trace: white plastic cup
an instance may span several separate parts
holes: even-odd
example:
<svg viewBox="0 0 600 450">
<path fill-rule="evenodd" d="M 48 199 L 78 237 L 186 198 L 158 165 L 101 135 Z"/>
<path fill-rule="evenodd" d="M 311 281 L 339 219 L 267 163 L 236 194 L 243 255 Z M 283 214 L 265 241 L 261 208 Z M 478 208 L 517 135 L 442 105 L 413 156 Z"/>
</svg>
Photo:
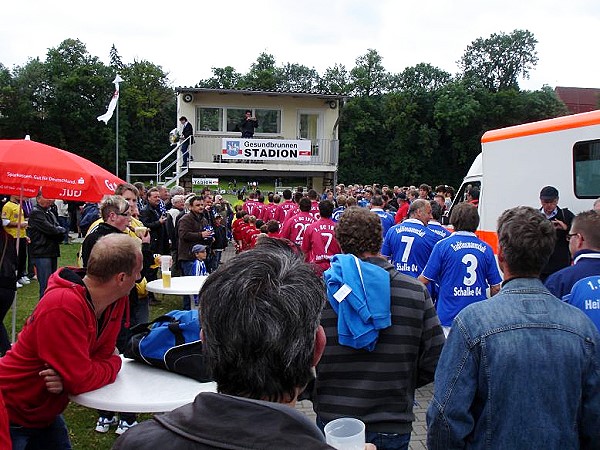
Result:
<svg viewBox="0 0 600 450">
<path fill-rule="evenodd" d="M 326 443 L 339 450 L 364 450 L 365 446 L 365 425 L 361 420 L 353 418 L 338 418 L 326 424 L 324 428 Z"/>
<path fill-rule="evenodd" d="M 164 272 L 170 272 L 171 268 L 172 257 L 169 255 L 161 255 L 160 257 L 161 267 L 161 271 Z"/>
</svg>

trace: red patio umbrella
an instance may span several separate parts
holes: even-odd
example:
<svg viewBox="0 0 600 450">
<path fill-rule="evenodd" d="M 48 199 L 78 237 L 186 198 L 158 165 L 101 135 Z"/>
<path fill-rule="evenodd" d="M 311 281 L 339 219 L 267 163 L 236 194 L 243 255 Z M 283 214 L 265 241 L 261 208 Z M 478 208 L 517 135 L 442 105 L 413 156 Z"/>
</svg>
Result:
<svg viewBox="0 0 600 450">
<path fill-rule="evenodd" d="M 101 167 L 84 158 L 64 150 L 26 139 L 24 140 L 0 140 L 0 194 L 20 195 L 20 201 L 24 197 L 35 197 L 40 189 L 45 198 L 93 202 L 98 202 L 106 195 L 113 195 L 118 184 L 125 182 Z M 12 341 L 15 337 L 15 327 L 17 295 L 15 291 L 15 298 L 12 308 L 13 315 L 12 322 Z M 19 237 L 16 241 L 18 253 Z"/>
<path fill-rule="evenodd" d="M 40 187 L 45 198 L 94 202 L 100 201 L 104 195 L 112 195 L 117 185 L 125 182 L 108 171 L 86 159 L 70 152 L 30 140 L 0 140 L 0 193 L 27 196 L 35 196 Z"/>
</svg>

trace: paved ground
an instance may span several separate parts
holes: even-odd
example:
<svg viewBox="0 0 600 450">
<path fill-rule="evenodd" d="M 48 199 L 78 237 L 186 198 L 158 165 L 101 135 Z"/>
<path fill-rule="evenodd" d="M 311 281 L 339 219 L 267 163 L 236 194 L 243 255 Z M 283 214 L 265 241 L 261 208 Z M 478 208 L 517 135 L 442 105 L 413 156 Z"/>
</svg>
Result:
<svg viewBox="0 0 600 450">
<path fill-rule="evenodd" d="M 413 426 L 413 431 L 411 436 L 410 447 L 411 450 L 426 450 L 426 412 L 433 394 L 433 383 L 416 390 L 416 400 L 417 404 L 414 408 L 414 412 L 416 417 Z M 312 402 L 306 400 L 298 402 L 296 408 L 314 420 L 316 417 L 312 407 Z M 225 251 L 221 260 L 226 261 L 230 258 L 235 255 L 234 247 L 230 245 Z"/>
<path fill-rule="evenodd" d="M 413 424 L 413 431 L 411 435 L 411 439 L 409 448 L 413 450 L 427 450 L 426 441 L 426 411 L 433 394 L 433 384 L 430 384 L 417 390 L 416 396 L 416 400 L 418 404 L 414 407 L 414 411 L 416 418 Z M 298 402 L 296 408 L 314 420 L 315 418 L 315 414 L 312 407 L 312 403 L 308 400 L 303 400 L 305 401 Z"/>
</svg>

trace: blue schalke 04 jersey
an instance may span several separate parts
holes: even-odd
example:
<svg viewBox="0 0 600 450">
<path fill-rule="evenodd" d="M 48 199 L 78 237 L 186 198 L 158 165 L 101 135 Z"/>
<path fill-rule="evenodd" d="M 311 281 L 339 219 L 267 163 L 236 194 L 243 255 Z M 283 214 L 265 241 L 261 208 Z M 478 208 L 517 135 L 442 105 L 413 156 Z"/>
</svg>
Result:
<svg viewBox="0 0 600 450">
<path fill-rule="evenodd" d="M 439 289 L 437 309 L 441 324 L 445 326 L 451 326 L 453 319 L 463 308 L 472 303 L 485 299 L 487 287 L 501 283 L 501 278 L 492 249 L 488 244 L 482 241 L 473 233 L 459 231 L 440 241 L 435 245 L 423 273 L 424 277 L 439 284 Z"/>
<path fill-rule="evenodd" d="M 428 228 L 420 221 L 416 219 L 409 219 L 390 228 L 385 237 L 382 248 L 381 253 L 386 256 L 390 257 L 392 263 L 398 271 L 415 278 L 421 274 L 428 260 L 434 246 L 441 238 Z"/>
</svg>

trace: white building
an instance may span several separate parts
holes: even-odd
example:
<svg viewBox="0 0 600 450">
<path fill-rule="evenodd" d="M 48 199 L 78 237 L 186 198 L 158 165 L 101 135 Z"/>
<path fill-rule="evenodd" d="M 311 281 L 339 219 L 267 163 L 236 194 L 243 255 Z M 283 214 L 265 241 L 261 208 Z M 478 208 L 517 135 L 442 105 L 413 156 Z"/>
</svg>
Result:
<svg viewBox="0 0 600 450">
<path fill-rule="evenodd" d="M 161 183 L 173 176 L 171 183 L 190 184 L 192 177 L 229 179 L 247 177 L 275 177 L 293 178 L 301 185 L 310 186 L 319 191 L 334 184 L 336 180 L 339 148 L 338 125 L 341 96 L 309 93 L 255 91 L 247 90 L 177 87 L 177 118 L 185 116 L 193 126 L 195 143 L 191 145 L 191 159 L 188 170 L 181 167 L 182 160 L 179 149 L 161 163 L 157 170 L 156 182 Z M 257 147 L 293 148 L 297 146 L 310 151 L 309 156 L 297 158 L 294 152 L 278 151 L 248 151 L 246 156 L 240 149 L 239 157 L 231 158 L 235 153 L 227 152 L 225 147 L 230 144 Z M 259 125 L 250 141 L 241 138 L 240 126 L 246 110 L 251 110 Z M 128 177 L 135 178 L 137 174 L 128 168 Z"/>
</svg>

